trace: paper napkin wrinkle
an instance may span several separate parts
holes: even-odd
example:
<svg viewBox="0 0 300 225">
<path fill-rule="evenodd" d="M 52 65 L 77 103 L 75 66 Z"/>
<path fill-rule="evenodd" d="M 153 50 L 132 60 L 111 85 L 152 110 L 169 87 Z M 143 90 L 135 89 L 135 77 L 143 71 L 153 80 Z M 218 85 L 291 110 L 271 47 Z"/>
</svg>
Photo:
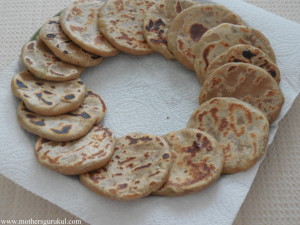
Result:
<svg viewBox="0 0 300 225">
<path fill-rule="evenodd" d="M 228 225 L 232 223 L 249 190 L 257 171 L 259 164 L 247 171 L 232 175 L 223 176 L 212 186 L 198 193 L 180 197 L 161 197 L 153 196 L 130 202 L 118 202 L 101 197 L 85 188 L 76 177 L 65 176 L 49 170 L 39 165 L 35 158 L 33 150 L 36 138 L 22 129 L 17 122 L 16 109 L 18 101 L 12 94 L 10 90 L 10 81 L 13 75 L 23 69 L 22 65 L 17 60 L 1 73 L 0 92 L 0 122 L 1 126 L 0 133 L 0 173 L 23 187 L 68 211 L 91 224 L 128 224 L 132 225 L 169 224 L 185 225 L 190 224 L 209 224 Z M 179 129 L 184 128 L 192 112 L 198 105 L 198 97 L 200 86 L 194 73 L 186 69 L 175 61 L 168 61 L 158 54 L 143 56 L 134 56 L 122 54 L 115 57 L 105 59 L 102 64 L 96 67 L 87 69 L 82 76 L 89 88 L 99 93 L 106 103 L 108 111 L 103 123 L 114 131 L 117 136 L 124 135 L 129 132 L 142 132 L 160 135 Z M 277 56 L 277 60 L 281 73 L 281 85 L 285 98 L 285 103 L 279 117 L 270 128 L 270 143 L 276 133 L 278 121 L 286 114 L 299 92 L 300 88 L 300 63 L 294 63 L 295 59 L 300 58 L 300 25 L 269 13 L 244 2 L 235 0 L 216 0 L 215 2 L 222 4 L 231 9 L 238 14 L 251 26 L 261 31 L 269 38 Z"/>
</svg>

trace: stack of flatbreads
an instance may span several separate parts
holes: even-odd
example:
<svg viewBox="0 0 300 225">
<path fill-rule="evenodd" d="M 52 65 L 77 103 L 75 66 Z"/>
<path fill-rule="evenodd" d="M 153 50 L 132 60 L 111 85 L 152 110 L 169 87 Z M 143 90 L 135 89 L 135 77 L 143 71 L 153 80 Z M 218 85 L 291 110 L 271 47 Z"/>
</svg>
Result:
<svg viewBox="0 0 300 225">
<path fill-rule="evenodd" d="M 27 131 L 39 137 L 35 146 L 35 154 L 40 164 L 50 169 L 66 175 L 79 175 L 81 182 L 93 191 L 112 199 L 125 200 L 137 199 L 152 194 L 157 195 L 176 196 L 198 191 L 211 185 L 223 174 L 231 174 L 250 169 L 265 153 L 269 134 L 269 126 L 277 117 L 285 100 L 279 87 L 280 75 L 274 52 L 267 38 L 258 30 L 248 27 L 239 16 L 222 6 L 214 4 L 201 4 L 188 0 L 108 0 L 104 3 L 94 0 L 78 0 L 62 11 L 60 15 L 49 19 L 42 25 L 37 36 L 23 46 L 21 53 L 21 59 L 25 69 L 14 76 L 11 83 L 12 93 L 21 100 L 17 109 L 17 117 L 21 126 Z M 84 68 L 99 65 L 105 57 L 112 57 L 121 52 L 137 55 L 149 54 L 155 51 L 160 53 L 168 59 L 175 59 L 187 68 L 194 71 L 202 85 L 199 98 L 200 105 L 192 114 L 186 127 L 161 136 L 142 133 L 130 133 L 117 139 L 110 129 L 100 124 L 106 113 L 106 105 L 98 94 L 89 89 L 79 77 Z"/>
</svg>

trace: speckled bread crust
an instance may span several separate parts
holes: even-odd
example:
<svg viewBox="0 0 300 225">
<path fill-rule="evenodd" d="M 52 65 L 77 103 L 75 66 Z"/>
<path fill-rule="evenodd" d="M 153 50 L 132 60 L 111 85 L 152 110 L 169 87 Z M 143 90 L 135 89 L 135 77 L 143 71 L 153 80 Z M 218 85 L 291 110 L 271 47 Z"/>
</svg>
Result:
<svg viewBox="0 0 300 225">
<path fill-rule="evenodd" d="M 42 80 L 35 77 L 28 71 L 22 71 L 13 77 L 11 84 L 11 88 L 15 96 L 23 101 L 26 106 L 26 108 L 38 114 L 43 115 L 50 116 L 62 114 L 72 111 L 78 108 L 82 102 L 85 96 L 87 90 L 85 84 L 79 78 L 74 80 L 62 82 L 58 82 L 48 81 Z"/>
<path fill-rule="evenodd" d="M 73 4 L 64 10 L 63 11 L 60 16 L 60 23 L 62 28 L 64 32 L 71 40 L 82 48 L 94 54 L 106 57 L 116 55 L 119 51 L 112 46 L 104 37 L 100 32 L 98 28 L 97 22 L 98 18 L 98 13 L 100 9 L 104 4 L 103 2 L 95 1 L 82 1 L 81 3 Z"/>
<path fill-rule="evenodd" d="M 227 50 L 231 47 L 238 44 L 247 44 L 256 47 L 260 49 L 269 56 L 274 63 L 276 63 L 276 59 L 275 54 L 272 48 L 268 39 L 259 31 L 253 28 L 225 23 L 217 26 L 211 29 L 204 34 L 199 41 L 195 47 L 195 59 L 194 68 L 199 80 L 203 83 L 206 70 L 210 63 L 219 55 Z"/>
<path fill-rule="evenodd" d="M 102 57 L 88 52 L 72 42 L 63 32 L 60 25 L 59 21 L 59 17 L 53 17 L 43 24 L 40 30 L 39 37 L 50 49 L 53 53 L 55 55 L 62 60 L 69 63 L 85 67 L 95 66 L 102 62 L 103 58 Z"/>
<path fill-rule="evenodd" d="M 42 79 L 54 81 L 65 81 L 74 79 L 78 78 L 81 73 L 84 69 L 82 67 L 70 64 L 62 61 L 54 55 L 42 41 L 38 39 L 38 40 L 31 41 L 25 44 L 22 49 L 20 58 L 23 64 L 26 68 L 28 70 L 36 76 Z"/>
<path fill-rule="evenodd" d="M 102 167 L 109 161 L 113 153 L 115 142 L 115 137 L 112 133 L 110 129 L 99 125 L 95 125 L 88 134 L 79 139 L 69 142 L 59 142 L 51 141 L 41 138 L 39 138 L 35 146 L 35 154 L 39 162 L 44 166 L 48 168 L 63 174 L 70 175 L 76 175 L 86 173 Z"/>
<path fill-rule="evenodd" d="M 192 114 L 186 127 L 195 128 L 208 133 L 214 137 L 221 145 L 223 149 L 225 160 L 224 167 L 222 173 L 227 174 L 235 173 L 249 169 L 260 159 L 266 150 L 268 140 L 269 128 L 269 124 L 267 119 L 261 111 L 245 102 L 232 98 L 219 97 L 210 100 L 200 105 L 196 111 Z"/>
<path fill-rule="evenodd" d="M 98 95 L 91 91 L 88 91 L 83 101 L 83 102 L 79 108 L 69 113 L 57 116 L 42 116 L 32 112 L 28 110 L 25 106 L 23 102 L 20 102 L 17 112 L 17 116 L 21 126 L 26 130 L 31 133 L 35 134 L 41 137 L 49 140 L 58 141 L 69 141 L 77 139 L 85 135 L 92 129 L 93 125 L 99 123 L 103 118 L 106 112 L 106 108 L 104 103 Z"/>
<path fill-rule="evenodd" d="M 163 138 L 148 134 L 136 133 L 132 133 L 117 139 L 114 153 L 108 164 L 104 167 L 93 172 L 81 175 L 80 179 L 82 183 L 92 190 L 106 197 L 121 200 L 131 200 L 143 197 L 160 188 L 167 178 L 171 167 L 171 158 L 169 146 Z"/>
<path fill-rule="evenodd" d="M 174 58 L 173 54 L 168 50 L 167 41 L 167 37 L 168 31 L 173 20 L 176 16 L 179 13 L 183 10 L 195 4 L 194 2 L 186 0 L 160 0 L 154 4 L 147 12 L 144 21 L 144 27 L 143 32 L 148 44 L 153 50 L 162 54 L 165 58 L 170 59 Z"/>
<path fill-rule="evenodd" d="M 218 142 L 210 135 L 197 129 L 191 129 L 187 128 L 181 130 L 175 131 L 163 136 L 163 137 L 169 144 L 172 154 L 172 164 L 168 179 L 164 185 L 158 190 L 153 193 L 159 195 L 174 196 L 183 195 L 204 189 L 214 183 L 220 176 L 223 168 L 224 160 L 223 151 Z"/>
<path fill-rule="evenodd" d="M 200 104 L 215 97 L 233 97 L 249 103 L 264 112 L 271 124 L 276 119 L 280 112 L 284 102 L 284 97 L 277 83 L 269 73 L 259 67 L 245 63 L 227 63 L 214 71 L 204 83 L 201 89 L 199 99 Z"/>
<path fill-rule="evenodd" d="M 152 53 L 153 51 L 148 45 L 146 40 L 143 34 L 143 21 L 147 10 L 156 2 L 151 0 L 107 0 L 104 6 L 100 9 L 99 13 L 98 26 L 101 32 L 112 45 L 119 50 L 126 53 L 136 55 L 143 55 Z"/>
<path fill-rule="evenodd" d="M 258 48 L 249 45 L 239 44 L 231 47 L 226 51 L 215 58 L 209 65 L 204 76 L 204 82 L 214 70 L 223 65 L 227 63 L 234 62 L 238 62 L 249 63 L 254 65 L 260 67 L 266 71 L 279 83 L 280 81 L 280 73 L 279 69 L 276 64 L 272 62 L 272 61 L 263 51 Z"/>
<path fill-rule="evenodd" d="M 220 5 L 196 5 L 184 10 L 177 15 L 171 25 L 168 34 L 168 47 L 178 61 L 182 63 L 186 67 L 191 70 L 194 70 L 194 64 L 195 54 L 194 49 L 196 45 L 199 41 L 202 35 L 208 30 L 222 23 L 244 24 L 240 17 L 231 11 Z"/>
</svg>

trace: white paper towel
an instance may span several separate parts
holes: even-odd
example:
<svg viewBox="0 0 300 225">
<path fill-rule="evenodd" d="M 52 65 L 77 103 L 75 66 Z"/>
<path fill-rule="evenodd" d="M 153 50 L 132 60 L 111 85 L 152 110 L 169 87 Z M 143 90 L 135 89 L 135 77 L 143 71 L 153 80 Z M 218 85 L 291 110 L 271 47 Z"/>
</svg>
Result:
<svg viewBox="0 0 300 225">
<path fill-rule="evenodd" d="M 37 162 L 33 153 L 35 138 L 21 129 L 18 124 L 15 116 L 17 101 L 10 92 L 10 81 L 12 76 L 23 68 L 17 61 L 1 74 L 0 94 L 0 144 L 0 172 L 4 175 L 32 192 L 45 198 L 86 221 L 92 224 L 213 224 L 231 224 L 251 185 L 259 165 L 245 172 L 233 175 L 224 176 L 215 184 L 204 191 L 187 196 L 171 198 L 151 196 L 140 200 L 129 202 L 119 202 L 106 199 L 93 193 L 80 184 L 77 178 L 60 175 L 40 166 Z M 183 128 L 192 112 L 197 106 L 197 99 L 200 87 L 194 74 L 176 62 L 166 60 L 157 54 L 146 56 L 133 56 L 123 54 L 106 60 L 99 66 L 86 70 L 82 77 L 91 89 L 100 94 L 107 104 L 108 112 L 103 124 L 113 129 L 118 136 L 135 131 L 147 132 L 159 135 L 175 130 Z M 278 122 L 287 112 L 299 91 L 300 85 L 299 75 L 300 71 L 300 25 L 281 18 L 243 2 L 218 0 L 218 2 L 237 12 L 249 25 L 263 31 L 270 40 L 275 51 L 282 74 L 282 80 L 281 84 L 286 100 L 285 104 L 279 119 L 272 125 L 270 141 L 274 138 Z"/>
</svg>

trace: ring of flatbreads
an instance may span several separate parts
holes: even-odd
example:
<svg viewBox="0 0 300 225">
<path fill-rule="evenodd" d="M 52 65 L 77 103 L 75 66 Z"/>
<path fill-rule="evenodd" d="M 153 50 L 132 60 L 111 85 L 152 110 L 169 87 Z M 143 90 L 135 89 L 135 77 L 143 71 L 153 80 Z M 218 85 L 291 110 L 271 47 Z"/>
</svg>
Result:
<svg viewBox="0 0 300 225">
<path fill-rule="evenodd" d="M 26 68 L 12 78 L 11 89 L 15 96 L 21 100 L 17 108 L 17 117 L 21 127 L 39 137 L 35 146 L 35 155 L 40 164 L 54 171 L 67 175 L 79 175 L 80 181 L 87 187 L 103 196 L 118 200 L 131 200 L 150 195 L 178 196 L 199 191 L 213 184 L 222 174 L 231 174 L 250 169 L 264 154 L 268 143 L 269 126 L 278 116 L 284 103 L 284 97 L 279 86 L 281 77 L 274 52 L 267 37 L 258 30 L 245 26 L 245 22 L 236 14 L 223 6 L 202 0 L 201 4 L 188 0 L 97 0 L 76 0 L 60 13 L 46 21 L 21 51 L 21 61 Z M 87 87 L 79 77 L 85 67 L 97 66 L 105 57 L 116 56 L 120 52 L 136 55 L 143 55 L 155 52 L 161 53 L 166 59 L 176 59 L 187 68 L 195 71 L 202 86 L 199 97 L 199 106 L 192 114 L 185 128 L 160 136 L 142 133 L 130 133 L 117 139 L 110 129 L 99 124 L 106 114 L 106 107 L 102 99 Z"/>
<path fill-rule="evenodd" d="M 72 42 L 72 40 L 63 33 L 59 20 L 59 17 L 53 17 L 43 24 L 41 28 L 40 27 L 39 37 L 57 57 L 64 61 L 72 64 L 81 66 L 86 67 L 95 66 L 102 62 L 103 58 L 100 56 L 91 53 L 81 48 L 77 45 Z"/>
<path fill-rule="evenodd" d="M 247 44 L 258 48 L 268 55 L 273 62 L 276 63 L 276 59 L 275 54 L 271 46 L 269 41 L 266 36 L 256 29 L 244 26 L 225 23 L 217 26 L 211 29 L 204 34 L 199 41 L 195 47 L 195 59 L 194 68 L 197 75 L 201 83 L 203 83 L 206 70 L 210 63 L 219 55 L 227 50 L 231 47 L 238 44 Z"/>
<path fill-rule="evenodd" d="M 48 168 L 63 174 L 70 175 L 76 175 L 85 173 L 100 168 L 106 164 L 110 159 L 114 149 L 115 142 L 115 138 L 111 131 L 107 128 L 99 125 L 95 125 L 88 134 L 79 139 L 69 142 L 61 142 L 51 141 L 41 138 L 39 138 L 35 146 L 35 154 L 39 162 L 44 166 Z"/>
<path fill-rule="evenodd" d="M 93 125 L 99 123 L 103 118 L 106 112 L 106 107 L 104 103 L 100 97 L 96 94 L 91 91 L 88 91 L 82 103 L 79 108 L 71 112 L 64 114 L 56 116 L 43 116 L 32 112 L 27 109 L 23 102 L 20 102 L 17 112 L 17 116 L 20 123 L 23 128 L 29 132 L 37 135 L 41 137 L 49 140 L 58 141 L 69 141 L 77 139 L 83 136 L 89 132 Z"/>
<path fill-rule="evenodd" d="M 99 13 L 98 26 L 100 30 L 105 37 L 113 46 L 119 50 L 130 54 L 139 55 L 143 55 L 148 54 L 154 51 L 149 47 L 145 38 L 143 35 L 143 20 L 145 15 L 147 11 L 155 2 L 151 0 L 143 1 L 145 0 L 107 0 L 104 6 L 100 9 Z"/>
<path fill-rule="evenodd" d="M 77 66 L 63 61 L 56 57 L 40 39 L 28 42 L 24 45 L 21 51 L 21 59 L 23 64 L 26 68 L 28 70 L 36 76 L 42 79 L 54 81 L 65 81 L 74 79 L 78 78 L 82 71 L 83 71 L 83 67 Z"/>
<path fill-rule="evenodd" d="M 245 101 L 261 110 L 267 117 L 271 124 L 276 119 L 280 112 L 284 102 L 284 97 L 277 83 L 269 73 L 259 67 L 245 63 L 227 63 L 215 70 L 204 83 L 200 91 L 199 102 L 201 104 L 206 101 L 215 97 L 233 97 Z"/>
<path fill-rule="evenodd" d="M 161 137 L 148 134 L 136 133 L 130 133 L 123 137 L 118 138 L 116 143 L 114 152 L 112 157 L 106 166 L 92 172 L 81 175 L 80 179 L 82 183 L 92 190 L 106 197 L 121 200 L 130 200 L 140 198 L 149 194 L 155 191 L 163 185 L 167 178 L 171 167 L 171 155 L 169 147 L 165 140 Z"/>
<path fill-rule="evenodd" d="M 176 59 L 189 69 L 194 71 L 194 66 L 195 54 L 194 50 L 196 45 L 199 41 L 203 34 L 208 30 L 222 23 L 230 23 L 243 25 L 244 24 L 240 17 L 231 11 L 220 5 L 195 5 L 184 10 L 177 15 L 171 25 L 168 32 L 168 47 L 171 53 L 172 52 Z"/>
<path fill-rule="evenodd" d="M 183 10 L 195 4 L 194 2 L 187 0 L 159 0 L 148 10 L 144 19 L 144 27 L 143 32 L 148 44 L 153 50 L 162 54 L 165 58 L 170 59 L 174 58 L 173 54 L 169 51 L 167 37 L 170 26 L 174 19 L 177 15 L 179 13 Z"/>
<path fill-rule="evenodd" d="M 168 179 L 162 187 L 153 193 L 158 195 L 175 196 L 181 195 L 201 190 L 209 186 L 217 180 L 221 174 L 223 168 L 224 160 L 223 151 L 218 142 L 210 135 L 197 129 L 186 128 L 181 130 L 175 131 L 163 136 L 163 137 L 169 144 L 172 154 L 172 165 Z"/>
<path fill-rule="evenodd" d="M 13 77 L 11 85 L 11 88 L 16 97 L 22 100 L 26 106 L 26 108 L 38 114 L 43 115 L 49 116 L 63 114 L 74 110 L 78 108 L 81 104 L 85 96 L 86 92 L 86 85 L 78 78 L 74 80 L 62 82 L 52 82 L 39 79 L 35 77 L 28 71 L 22 71 Z"/>
<path fill-rule="evenodd" d="M 104 4 L 103 2 L 95 1 L 84 1 L 72 5 L 64 10 L 63 11 L 60 16 L 60 23 L 63 31 L 71 40 L 82 48 L 94 54 L 106 57 L 116 55 L 119 51 L 112 46 L 103 36 L 100 32 L 97 25 L 98 16 L 98 12 Z"/>
<path fill-rule="evenodd" d="M 267 119 L 261 111 L 245 102 L 232 98 L 217 97 L 219 98 L 214 98 L 202 104 L 193 112 L 187 125 L 187 127 L 201 130 L 213 136 L 221 145 L 223 149 L 225 159 L 224 166 L 222 173 L 226 174 L 230 174 L 246 170 L 253 166 L 262 156 L 266 150 L 268 140 L 269 128 L 269 124 Z"/>
<path fill-rule="evenodd" d="M 279 83 L 280 81 L 280 72 L 278 66 L 274 63 L 272 61 L 263 51 L 258 48 L 249 45 L 239 44 L 231 47 L 226 51 L 215 58 L 209 65 L 205 73 L 204 78 L 204 82 L 214 70 L 223 65 L 227 63 L 234 62 L 238 62 L 249 63 L 254 65 L 260 67 L 265 70 Z"/>
</svg>

